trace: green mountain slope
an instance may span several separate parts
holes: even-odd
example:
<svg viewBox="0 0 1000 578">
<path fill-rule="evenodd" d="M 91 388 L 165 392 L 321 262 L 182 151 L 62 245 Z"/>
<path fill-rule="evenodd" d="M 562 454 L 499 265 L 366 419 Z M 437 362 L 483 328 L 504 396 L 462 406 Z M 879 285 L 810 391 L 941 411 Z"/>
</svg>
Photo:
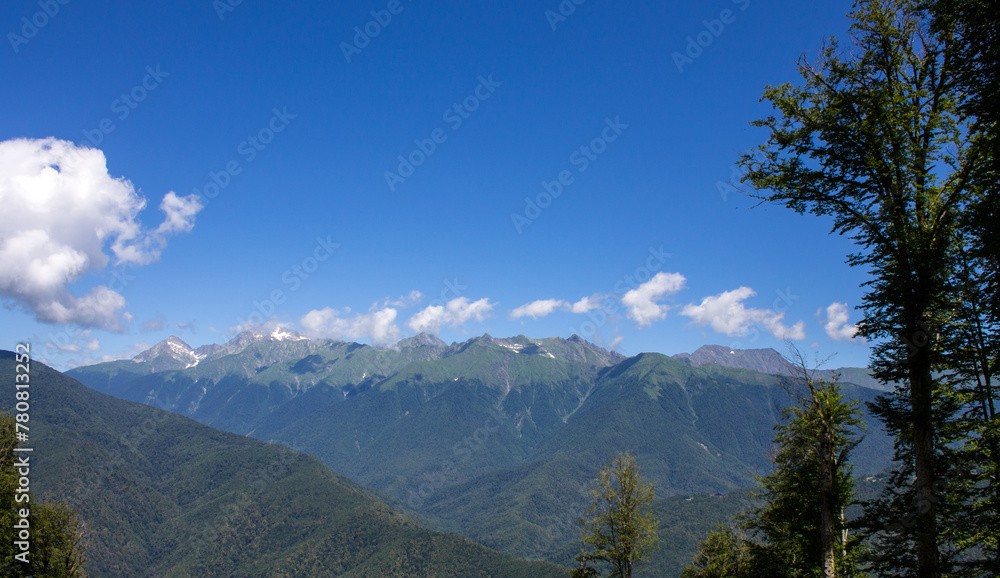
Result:
<svg viewBox="0 0 1000 578">
<path fill-rule="evenodd" d="M 769 471 L 769 453 L 779 409 L 792 401 L 775 376 L 714 365 L 697 368 L 659 354 L 642 354 L 601 372 L 586 403 L 553 437 L 533 449 L 523 448 L 526 458 L 519 464 L 462 469 L 460 461 L 452 470 L 429 463 L 403 496 L 390 487 L 381 488 L 450 531 L 459 532 L 493 548 L 518 555 L 569 563 L 578 549 L 578 533 L 573 522 L 589 505 L 585 486 L 617 451 L 630 450 L 637 456 L 644 476 L 656 483 L 658 495 L 665 499 L 681 494 L 725 492 L 753 485 L 755 475 Z M 887 466 L 892 443 L 869 417 L 869 429 L 873 432 L 857 450 L 858 472 L 873 472 Z M 518 448 L 516 436 L 507 435 L 514 420 L 500 416 L 493 433 L 473 456 L 489 459 L 489 453 L 505 446 Z M 845 384 L 847 394 L 865 402 L 878 392 Z M 378 480 L 357 472 L 357 478 L 378 488 Z M 449 449 L 452 436 L 441 440 L 441 450 Z M 395 465 L 394 456 L 382 454 L 384 462 Z M 701 537 L 689 540 L 690 554 Z"/>
<path fill-rule="evenodd" d="M 31 365 L 31 487 L 47 500 L 65 500 L 77 508 L 89 531 L 88 570 L 98 576 L 186 576 L 197 575 L 286 576 L 316 575 L 359 576 L 565 576 L 565 569 L 545 563 L 521 561 L 453 535 L 425 530 L 364 492 L 362 487 L 329 470 L 315 458 L 249 438 L 215 430 L 174 414 L 100 394 L 37 362 Z M 0 351 L 0 372 L 6 398 L 13 400 L 14 354 Z"/>
<path fill-rule="evenodd" d="M 258 374 L 275 373 L 269 385 L 230 375 L 211 385 L 201 404 L 217 408 L 218 417 L 194 411 L 193 418 L 232 424 L 232 430 L 280 442 L 317 457 L 333 469 L 373 489 L 442 529 L 462 534 L 488 546 L 519 556 L 569 562 L 579 547 L 573 521 L 581 513 L 581 488 L 621 449 L 635 453 L 645 476 L 656 483 L 659 498 L 726 491 L 752 485 L 756 474 L 767 473 L 774 426 L 791 399 L 777 376 L 708 362 L 700 365 L 658 354 L 642 354 L 626 360 L 579 339 L 493 338 L 487 335 L 447 347 L 432 345 L 421 348 L 422 359 L 354 344 L 328 344 L 326 349 L 342 351 L 351 346 L 354 357 L 381 355 L 398 361 L 395 371 L 355 368 L 367 381 L 343 384 L 330 368 L 346 361 L 346 353 L 334 361 L 331 353 L 312 353 L 306 359 L 281 361 Z M 869 435 L 854 455 L 858 474 L 880 471 L 888 465 L 892 445 L 877 423 L 870 419 Z M 248 413 L 245 405 L 215 401 L 260 386 L 258 399 L 269 400 L 266 391 L 292 390 L 291 368 L 302 365 L 312 385 L 276 404 L 268 401 Z M 154 373 L 129 386 L 135 399 L 147 394 L 155 402 L 169 399 L 170 384 L 193 370 Z M 845 384 L 847 396 L 870 402 L 878 391 Z M 773 359 L 762 354 L 750 356 L 754 362 Z"/>
</svg>

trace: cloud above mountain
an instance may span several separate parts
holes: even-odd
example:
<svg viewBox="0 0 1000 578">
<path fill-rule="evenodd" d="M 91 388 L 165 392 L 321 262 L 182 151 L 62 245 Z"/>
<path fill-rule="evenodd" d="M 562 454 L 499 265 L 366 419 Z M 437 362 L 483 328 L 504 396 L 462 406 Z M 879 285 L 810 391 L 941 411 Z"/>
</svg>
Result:
<svg viewBox="0 0 1000 578">
<path fill-rule="evenodd" d="M 783 324 L 785 313 L 767 309 L 747 308 L 743 302 L 757 294 L 754 290 L 744 286 L 734 290 L 703 298 L 700 304 L 687 304 L 679 314 L 691 318 L 693 323 L 700 326 L 709 326 L 715 331 L 731 337 L 747 335 L 755 324 L 761 325 L 777 338 L 798 340 L 805 339 L 805 324 L 800 320 L 790 327 Z"/>
<path fill-rule="evenodd" d="M 858 329 L 857 324 L 849 324 L 849 311 L 847 303 L 834 302 L 824 309 L 817 310 L 817 316 L 823 324 L 825 332 L 830 339 L 837 341 L 848 341 L 855 339 Z"/>
<path fill-rule="evenodd" d="M 472 302 L 464 296 L 455 298 L 441 305 L 430 305 L 418 312 L 409 320 L 408 325 L 415 333 L 426 332 L 436 334 L 445 326 L 457 328 L 471 321 L 481 322 L 490 316 L 496 304 L 485 298 Z"/>
<path fill-rule="evenodd" d="M 192 229 L 196 215 L 202 207 L 196 196 L 180 197 L 169 191 L 159 204 L 165 220 L 153 229 L 143 228 L 138 216 L 146 207 L 146 199 L 139 195 L 130 181 L 109 175 L 104 152 L 53 138 L 41 139 L 14 139 L 0 142 L 0 203 L 4 208 L 5 218 L 0 221 L 0 296 L 33 313 L 39 321 L 121 331 L 128 319 L 125 298 L 110 286 L 97 285 L 81 296 L 74 295 L 70 286 L 87 274 L 106 269 L 110 263 L 121 266 L 142 266 L 159 259 L 169 237 Z"/>
<path fill-rule="evenodd" d="M 339 310 L 327 307 L 322 309 L 310 311 L 301 317 L 299 324 L 305 334 L 310 337 L 321 337 L 340 340 L 370 339 L 374 346 L 388 346 L 398 341 L 401 332 L 395 322 L 398 312 L 395 308 L 387 307 L 362 314 L 351 314 L 350 307 Z"/>
<path fill-rule="evenodd" d="M 559 310 L 568 311 L 577 314 L 583 314 L 602 307 L 600 303 L 602 296 L 596 295 L 588 297 L 584 297 L 573 303 L 558 299 L 546 299 L 529 302 L 514 309 L 509 314 L 511 319 L 519 319 L 525 317 L 536 319 L 547 316 Z"/>
<path fill-rule="evenodd" d="M 679 273 L 671 273 L 659 272 L 650 280 L 627 292 L 622 296 L 621 301 L 626 307 L 626 316 L 638 323 L 639 327 L 643 327 L 665 318 L 671 306 L 657 303 L 662 299 L 680 291 L 685 286 L 686 278 Z"/>
<path fill-rule="evenodd" d="M 511 319 L 518 319 L 524 317 L 531 317 L 535 319 L 546 316 L 561 308 L 565 308 L 569 305 L 564 301 L 556 299 L 543 299 L 534 301 L 513 309 L 510 313 Z"/>
</svg>

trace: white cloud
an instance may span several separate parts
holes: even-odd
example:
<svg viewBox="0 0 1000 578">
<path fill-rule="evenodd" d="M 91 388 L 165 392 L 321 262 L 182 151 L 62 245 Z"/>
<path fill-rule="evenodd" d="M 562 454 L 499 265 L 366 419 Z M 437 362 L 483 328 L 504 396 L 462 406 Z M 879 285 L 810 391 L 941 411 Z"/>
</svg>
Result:
<svg viewBox="0 0 1000 578">
<path fill-rule="evenodd" d="M 554 299 L 546 299 L 544 300 L 537 300 L 526 304 L 516 308 L 510 312 L 511 319 L 517 319 L 522 317 L 529 316 L 535 319 L 546 316 L 558 309 L 570 305 L 562 300 Z"/>
<path fill-rule="evenodd" d="M 396 307 L 405 308 L 417 305 L 422 301 L 423 297 L 422 292 L 415 290 L 413 290 L 406 296 L 401 297 L 390 304 Z"/>
<path fill-rule="evenodd" d="M 589 297 L 584 297 L 575 303 L 570 305 L 570 311 L 577 314 L 584 314 L 591 310 L 602 308 L 600 302 L 603 297 L 598 295 L 596 295 Z"/>
<path fill-rule="evenodd" d="M 798 340 L 805 339 L 805 326 L 803 321 L 799 321 L 789 328 L 783 324 L 784 314 L 768 309 L 745 308 L 743 301 L 755 295 L 755 291 L 748 287 L 740 287 L 738 289 L 703 298 L 699 305 L 687 304 L 680 314 L 691 318 L 694 323 L 702 326 L 709 325 L 717 332 L 730 336 L 746 336 L 754 323 L 759 323 L 777 338 Z"/>
<path fill-rule="evenodd" d="M 467 297 L 458 297 L 442 305 L 431 305 L 415 314 L 407 324 L 415 333 L 426 332 L 437 334 L 442 326 L 449 325 L 456 328 L 461 326 L 471 320 L 481 322 L 488 317 L 496 304 L 490 302 L 488 298 L 483 298 L 470 303 Z"/>
<path fill-rule="evenodd" d="M 650 280 L 636 288 L 625 293 L 620 301 L 627 306 L 627 316 L 637 322 L 640 327 L 646 326 L 665 318 L 671 306 L 658 304 L 657 301 L 682 289 L 686 281 L 685 277 L 679 273 L 671 273 L 659 272 Z"/>
<path fill-rule="evenodd" d="M 847 341 L 854 339 L 858 329 L 856 324 L 848 324 L 849 317 L 848 306 L 846 303 L 842 303 L 834 302 L 826 308 L 817 311 L 817 317 L 822 318 L 825 311 L 824 331 L 832 340 Z"/>
<path fill-rule="evenodd" d="M 600 301 L 606 296 L 598 295 L 594 295 L 589 297 L 583 297 L 579 301 L 572 303 L 558 299 L 550 299 L 538 300 L 528 303 L 516 308 L 510 312 L 511 319 L 518 319 L 524 317 L 531 317 L 535 319 L 547 316 L 559 309 L 577 314 L 583 314 L 595 309 L 602 309 Z"/>
<path fill-rule="evenodd" d="M 390 345 L 399 340 L 400 330 L 395 324 L 397 310 L 389 307 L 369 313 L 351 315 L 349 307 L 341 311 L 327 307 L 323 309 L 310 311 L 301 318 L 299 322 L 304 334 L 313 337 L 323 337 L 342 340 L 370 339 L 373 345 L 380 346 Z"/>
<path fill-rule="evenodd" d="M 128 322 L 124 297 L 105 286 L 95 286 L 84 296 L 73 296 L 68 286 L 88 273 L 106 268 L 113 256 L 115 264 L 142 265 L 157 260 L 170 235 L 190 231 L 201 205 L 194 195 L 182 198 L 169 191 L 159 206 L 167 218 L 154 230 L 144 230 L 137 217 L 147 204 L 128 180 L 109 176 L 104 155 L 100 150 L 77 146 L 67 140 L 48 139 L 14 139 L 0 142 L 0 202 L 6 217 L 0 220 L 0 296 L 34 313 L 38 321 L 119 330 Z"/>
</svg>

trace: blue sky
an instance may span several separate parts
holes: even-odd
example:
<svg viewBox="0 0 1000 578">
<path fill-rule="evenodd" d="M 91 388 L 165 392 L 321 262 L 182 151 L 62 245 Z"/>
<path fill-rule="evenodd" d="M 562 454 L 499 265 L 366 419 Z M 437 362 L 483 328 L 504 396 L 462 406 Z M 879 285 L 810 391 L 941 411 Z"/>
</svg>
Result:
<svg viewBox="0 0 1000 578">
<path fill-rule="evenodd" d="M 781 336 L 791 336 L 804 351 L 836 355 L 832 365 L 865 365 L 869 348 L 850 337 L 866 273 L 843 264 L 850 240 L 829 235 L 829 222 L 774 206 L 759 206 L 723 185 L 735 177 L 738 154 L 766 138 L 748 123 L 770 112 L 758 99 L 766 85 L 797 81 L 795 59 L 815 54 L 827 36 L 845 37 L 850 4 L 725 0 L 667 4 L 584 0 L 471 3 L 422 0 L 287 4 L 228 0 L 141 2 L 12 0 L 0 7 L 4 88 L 0 93 L 0 297 L 0 348 L 29 340 L 36 355 L 60 368 L 134 354 L 137 349 L 175 334 L 194 346 L 222 341 L 248 322 L 287 326 L 311 335 L 385 344 L 427 329 L 449 342 L 481 334 L 569 337 L 573 332 L 626 353 L 691 351 L 706 343 L 783 349 Z"/>
</svg>

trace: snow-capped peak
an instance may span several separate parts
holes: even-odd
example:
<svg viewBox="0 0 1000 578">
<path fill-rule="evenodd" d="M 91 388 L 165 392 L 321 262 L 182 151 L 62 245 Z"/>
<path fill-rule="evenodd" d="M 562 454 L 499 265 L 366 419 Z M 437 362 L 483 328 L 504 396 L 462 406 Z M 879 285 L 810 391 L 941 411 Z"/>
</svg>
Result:
<svg viewBox="0 0 1000 578">
<path fill-rule="evenodd" d="M 279 326 L 274 329 L 270 335 L 270 339 L 276 341 L 299 341 L 307 339 L 307 338 L 293 331 L 288 330 Z"/>
<path fill-rule="evenodd" d="M 180 338 L 175 336 L 171 336 L 132 358 L 133 361 L 137 363 L 149 362 L 165 356 L 185 364 L 186 367 L 193 367 L 205 356 L 196 354 L 192 348 Z"/>
</svg>

